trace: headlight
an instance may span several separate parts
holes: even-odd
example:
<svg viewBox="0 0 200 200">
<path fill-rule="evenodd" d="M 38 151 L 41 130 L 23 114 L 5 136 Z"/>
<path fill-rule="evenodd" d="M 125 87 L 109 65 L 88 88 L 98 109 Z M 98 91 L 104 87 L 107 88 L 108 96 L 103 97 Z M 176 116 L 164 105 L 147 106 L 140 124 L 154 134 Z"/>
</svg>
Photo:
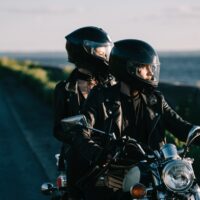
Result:
<svg viewBox="0 0 200 200">
<path fill-rule="evenodd" d="M 187 190 L 192 186 L 194 179 L 194 175 L 193 170 L 191 165 L 185 161 L 181 160 L 178 160 L 170 162 L 164 167 L 162 174 L 164 183 L 169 190 L 176 192 L 183 192 Z"/>
</svg>

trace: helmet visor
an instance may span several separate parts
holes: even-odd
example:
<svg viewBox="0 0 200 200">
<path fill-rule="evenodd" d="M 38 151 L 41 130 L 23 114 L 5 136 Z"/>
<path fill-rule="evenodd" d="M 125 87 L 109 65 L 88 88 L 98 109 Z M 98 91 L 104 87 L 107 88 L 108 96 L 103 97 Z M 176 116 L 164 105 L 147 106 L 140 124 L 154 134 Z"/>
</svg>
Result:
<svg viewBox="0 0 200 200">
<path fill-rule="evenodd" d="M 160 65 L 158 64 L 135 64 L 133 65 L 128 65 L 128 72 L 132 75 L 134 75 L 140 79 L 141 79 L 146 82 L 150 83 L 152 85 L 158 85 L 159 79 L 160 69 Z"/>
<path fill-rule="evenodd" d="M 87 53 L 93 56 L 101 59 L 107 62 L 109 61 L 110 52 L 111 52 L 113 45 L 114 44 L 110 42 L 108 43 L 100 43 L 87 40 L 84 40 L 83 45 L 84 48 Z"/>
</svg>

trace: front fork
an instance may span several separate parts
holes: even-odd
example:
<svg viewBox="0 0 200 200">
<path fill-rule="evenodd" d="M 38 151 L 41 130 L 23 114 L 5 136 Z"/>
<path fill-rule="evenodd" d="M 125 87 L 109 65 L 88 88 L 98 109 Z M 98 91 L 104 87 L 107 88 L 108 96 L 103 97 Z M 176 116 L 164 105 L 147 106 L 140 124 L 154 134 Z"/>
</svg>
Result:
<svg viewBox="0 0 200 200">
<path fill-rule="evenodd" d="M 194 200 L 200 200 L 200 186 L 199 188 L 198 184 L 195 184 L 193 188 L 192 189 L 192 195 L 193 193 Z"/>
<path fill-rule="evenodd" d="M 156 195 L 158 200 L 166 200 L 166 193 L 165 193 L 160 190 L 159 189 L 162 184 L 162 183 L 159 171 L 158 170 L 157 165 L 154 163 L 151 164 L 152 177 L 156 188 L 157 188 Z"/>
</svg>

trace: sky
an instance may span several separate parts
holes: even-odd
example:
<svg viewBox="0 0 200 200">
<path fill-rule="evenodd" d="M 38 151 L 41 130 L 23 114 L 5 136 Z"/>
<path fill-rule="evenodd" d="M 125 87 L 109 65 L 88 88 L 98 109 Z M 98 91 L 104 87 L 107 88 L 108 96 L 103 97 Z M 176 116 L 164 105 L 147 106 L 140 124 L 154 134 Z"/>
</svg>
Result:
<svg viewBox="0 0 200 200">
<path fill-rule="evenodd" d="M 78 28 L 86 26 L 95 26 L 103 28 L 109 34 L 113 41 L 117 41 L 123 39 L 140 39 L 145 41 L 152 45 L 155 49 L 162 51 L 169 51 L 200 50 L 200 0 L 102 0 L 100 1 L 94 0 L 8 0 L 0 0 L 0 51 L 20 51 L 24 52 L 41 51 L 65 51 L 65 36 Z"/>
</svg>

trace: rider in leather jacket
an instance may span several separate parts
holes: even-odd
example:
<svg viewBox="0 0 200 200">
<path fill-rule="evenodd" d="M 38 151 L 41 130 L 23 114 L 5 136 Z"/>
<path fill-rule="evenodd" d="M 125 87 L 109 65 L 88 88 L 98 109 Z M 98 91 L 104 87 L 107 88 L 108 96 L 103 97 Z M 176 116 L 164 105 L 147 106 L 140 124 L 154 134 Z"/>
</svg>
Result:
<svg viewBox="0 0 200 200">
<path fill-rule="evenodd" d="M 185 140 L 189 131 L 194 126 L 183 119 L 169 106 L 164 97 L 157 89 L 159 78 L 160 65 L 158 56 L 155 50 L 150 45 L 143 41 L 130 39 L 131 40 L 123 40 L 116 42 L 111 52 L 109 63 L 110 69 L 113 74 L 118 80 L 118 84 L 108 88 L 94 88 L 89 95 L 86 102 L 82 113 L 86 116 L 89 126 L 108 132 L 114 132 L 118 138 L 126 135 L 138 140 L 140 142 L 142 142 L 154 149 L 158 149 L 166 142 L 165 135 L 165 130 L 169 131 L 175 136 L 181 140 Z M 78 130 L 71 137 L 72 142 L 79 153 L 79 156 L 83 158 L 91 165 L 101 159 L 106 159 L 106 155 L 110 153 L 105 148 L 105 143 L 102 135 L 84 129 L 83 131 Z M 110 190 L 107 191 L 103 197 L 95 189 L 94 185 L 90 185 L 89 189 L 83 188 L 87 200 L 94 199 L 109 198 Z"/>
</svg>

